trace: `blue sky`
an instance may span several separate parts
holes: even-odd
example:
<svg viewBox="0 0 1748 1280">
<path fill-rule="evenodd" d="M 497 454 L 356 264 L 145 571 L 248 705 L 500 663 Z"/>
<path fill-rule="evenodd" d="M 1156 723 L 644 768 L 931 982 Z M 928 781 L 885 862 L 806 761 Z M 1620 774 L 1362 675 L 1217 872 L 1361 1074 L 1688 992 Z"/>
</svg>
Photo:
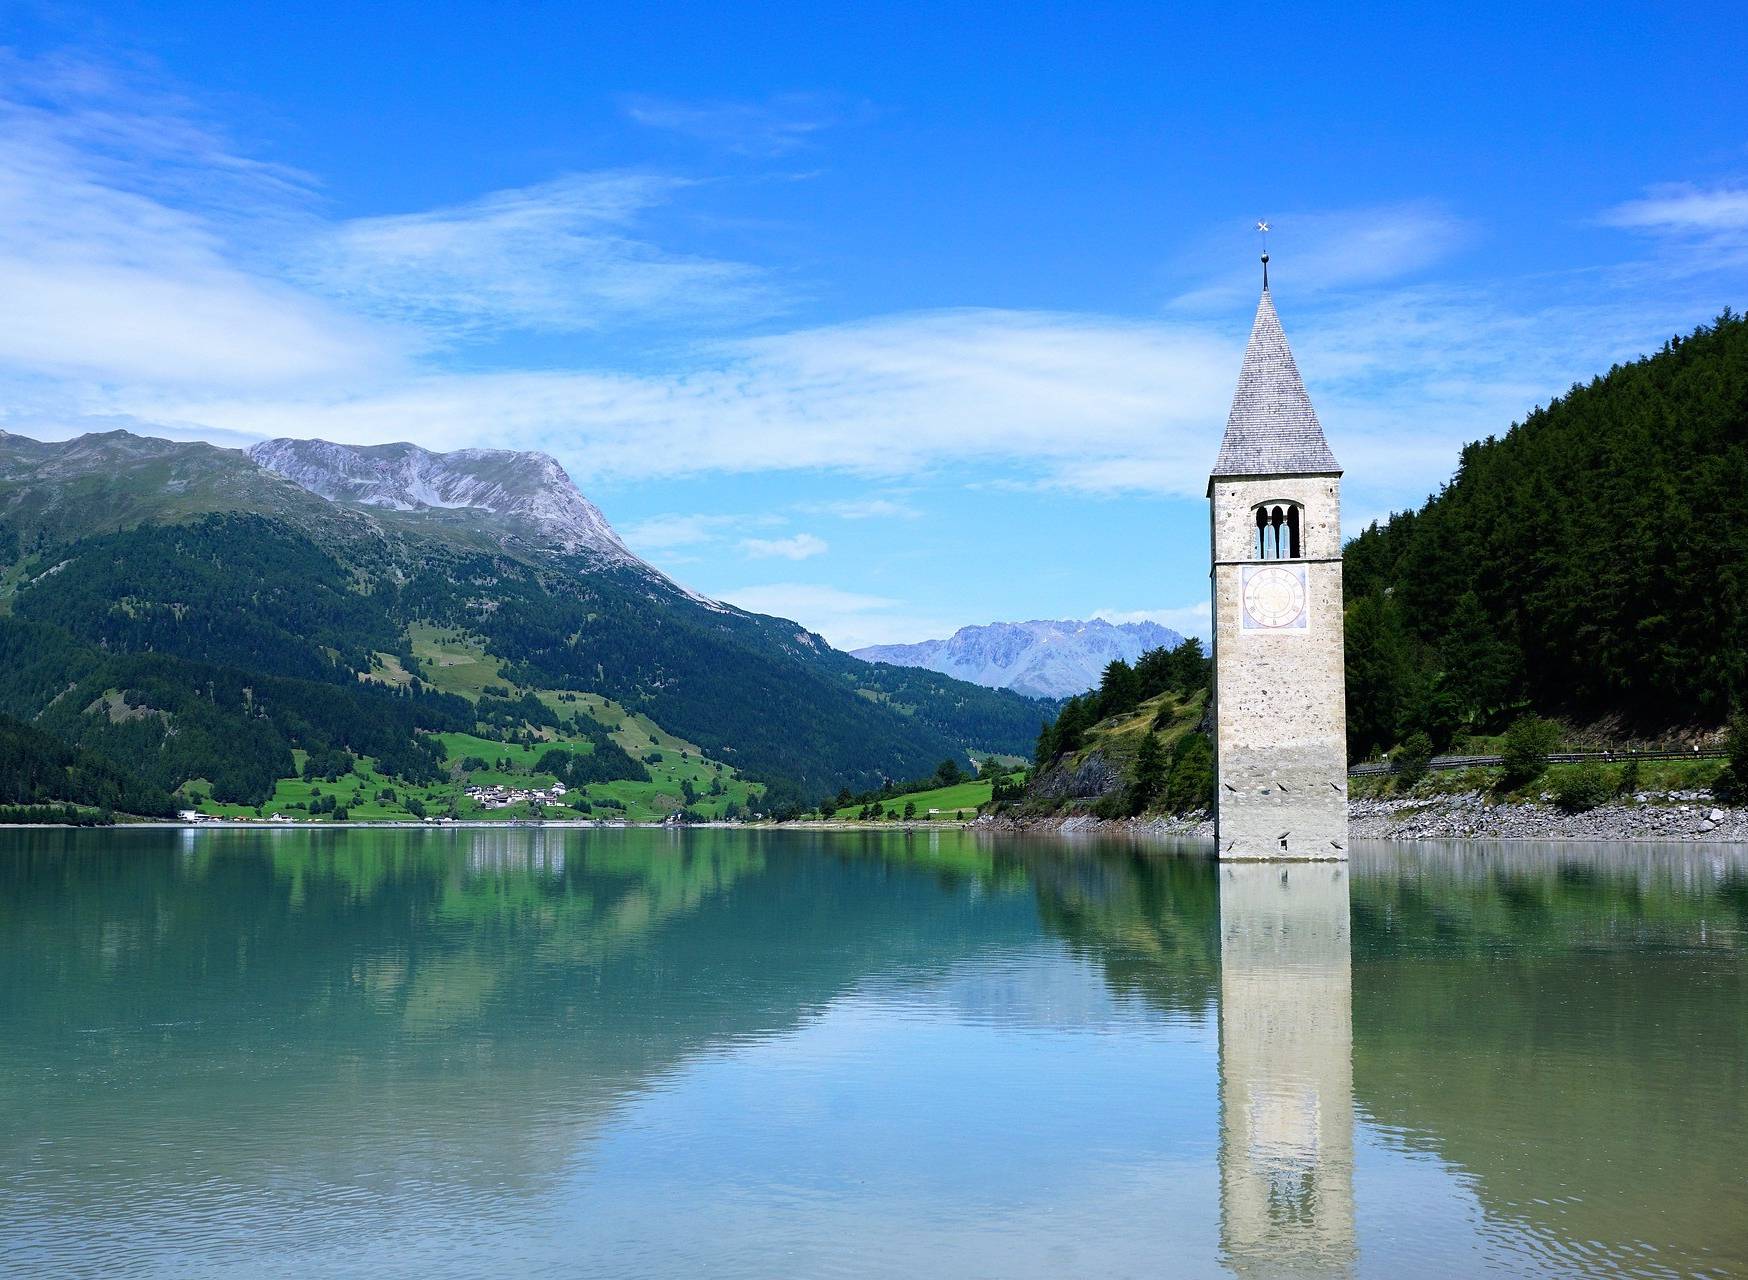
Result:
<svg viewBox="0 0 1748 1280">
<path fill-rule="evenodd" d="M 201 4 L 0 4 L 0 427 L 45 438 L 116 427 L 231 444 L 278 434 L 553 452 L 640 553 L 698 590 L 803 621 L 842 645 L 926 638 L 966 623 L 1037 617 L 1142 616 L 1206 631 L 1206 484 L 1256 298 L 1256 218 L 1270 219 L 1276 302 L 1346 478 L 1348 530 L 1437 488 L 1466 440 L 1497 432 L 1568 386 L 1748 299 L 1748 28 L 1736 6 L 1267 7 L 909 5 Z"/>
</svg>

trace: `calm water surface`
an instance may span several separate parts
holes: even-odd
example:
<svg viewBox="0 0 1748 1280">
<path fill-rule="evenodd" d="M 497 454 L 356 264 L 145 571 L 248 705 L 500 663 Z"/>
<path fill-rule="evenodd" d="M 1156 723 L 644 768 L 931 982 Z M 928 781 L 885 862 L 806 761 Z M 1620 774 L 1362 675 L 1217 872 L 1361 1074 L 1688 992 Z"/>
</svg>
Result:
<svg viewBox="0 0 1748 1280">
<path fill-rule="evenodd" d="M 571 1276 L 1748 1275 L 1748 853 L 1673 846 L 1363 848 L 1349 867 L 1218 866 L 1197 852 L 922 833 L 358 831 L 0 833 L 0 1275 Z"/>
</svg>

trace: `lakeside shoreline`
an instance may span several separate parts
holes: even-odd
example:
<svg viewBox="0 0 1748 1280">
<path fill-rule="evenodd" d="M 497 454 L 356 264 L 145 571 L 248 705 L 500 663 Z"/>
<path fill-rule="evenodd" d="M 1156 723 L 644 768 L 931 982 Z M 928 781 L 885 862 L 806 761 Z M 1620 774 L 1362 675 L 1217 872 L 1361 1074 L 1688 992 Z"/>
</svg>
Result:
<svg viewBox="0 0 1748 1280">
<path fill-rule="evenodd" d="M 671 830 L 705 829 L 728 830 L 841 830 L 845 831 L 965 829 L 975 825 L 975 820 L 900 820 L 884 821 L 818 820 L 737 822 L 715 821 L 684 823 L 646 822 L 599 822 L 583 819 L 526 820 L 522 819 L 498 821 L 470 819 L 439 822 L 394 820 L 325 822 L 227 818 L 202 820 L 160 820 L 118 821 L 112 824 L 44 823 L 0 823 L 0 830 L 232 830 L 315 831 L 361 829 L 384 830 L 510 830 L 514 829 Z"/>
<path fill-rule="evenodd" d="M 1680 793 L 1666 803 L 1639 802 L 1604 805 L 1581 813 L 1566 813 L 1550 802 L 1494 803 L 1479 791 L 1426 798 L 1365 799 L 1349 801 L 1349 835 L 1354 839 L 1410 842 L 1423 840 L 1658 841 L 1676 844 L 1748 844 L 1748 807 L 1725 805 L 1699 793 Z M 1031 817 L 986 815 L 964 820 L 803 820 L 791 822 L 712 822 L 681 824 L 654 822 L 600 822 L 583 819 L 525 820 L 278 822 L 261 819 L 120 822 L 108 827 L 60 823 L 5 824 L 12 829 L 117 830 L 122 829 L 292 831 L 353 830 L 703 829 L 839 831 L 843 832 L 971 830 L 1079 836 L 1113 835 L 1213 839 L 1213 823 L 1207 818 L 1157 816 L 1105 820 L 1080 813 Z"/>
<path fill-rule="evenodd" d="M 1425 840 L 1660 841 L 1675 844 L 1748 844 L 1748 808 L 1727 805 L 1696 793 L 1682 793 L 1673 802 L 1610 804 L 1571 814 L 1548 802 L 1495 803 L 1480 791 L 1425 798 L 1362 799 L 1349 801 L 1349 838 L 1405 842 Z M 1213 840 L 1215 832 L 1210 818 L 1153 816 L 1103 820 L 1086 813 L 1033 818 L 999 817 L 983 820 L 994 829 L 1072 835 L 1127 834 Z"/>
</svg>

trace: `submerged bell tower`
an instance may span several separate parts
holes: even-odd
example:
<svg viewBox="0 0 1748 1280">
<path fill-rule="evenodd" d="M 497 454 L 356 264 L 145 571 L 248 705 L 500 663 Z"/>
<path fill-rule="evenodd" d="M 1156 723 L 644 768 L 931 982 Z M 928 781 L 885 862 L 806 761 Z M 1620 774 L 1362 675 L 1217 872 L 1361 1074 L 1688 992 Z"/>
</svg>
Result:
<svg viewBox="0 0 1748 1280">
<path fill-rule="evenodd" d="M 1345 696 L 1339 466 L 1327 443 L 1281 327 L 1269 292 L 1267 251 L 1263 252 L 1263 288 L 1220 451 L 1210 477 L 1217 844 L 1221 858 L 1344 859 L 1347 855 Z"/>
</svg>

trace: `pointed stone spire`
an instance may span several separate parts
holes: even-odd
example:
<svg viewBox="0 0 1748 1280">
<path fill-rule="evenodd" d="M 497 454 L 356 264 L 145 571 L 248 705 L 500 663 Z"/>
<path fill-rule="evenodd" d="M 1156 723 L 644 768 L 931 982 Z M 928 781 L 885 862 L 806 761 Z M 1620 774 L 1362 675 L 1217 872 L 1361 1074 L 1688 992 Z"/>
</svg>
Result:
<svg viewBox="0 0 1748 1280">
<path fill-rule="evenodd" d="M 1265 281 L 1222 444 L 1210 479 L 1228 476 L 1338 474 L 1342 471 L 1327 443 L 1292 356 L 1269 293 Z"/>
</svg>

